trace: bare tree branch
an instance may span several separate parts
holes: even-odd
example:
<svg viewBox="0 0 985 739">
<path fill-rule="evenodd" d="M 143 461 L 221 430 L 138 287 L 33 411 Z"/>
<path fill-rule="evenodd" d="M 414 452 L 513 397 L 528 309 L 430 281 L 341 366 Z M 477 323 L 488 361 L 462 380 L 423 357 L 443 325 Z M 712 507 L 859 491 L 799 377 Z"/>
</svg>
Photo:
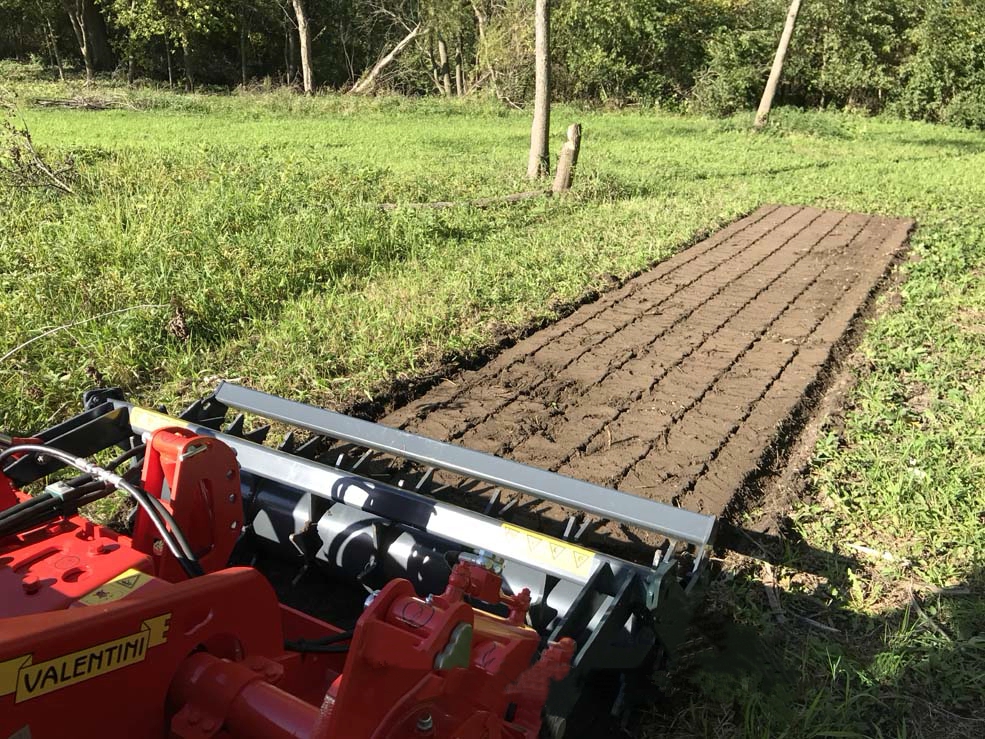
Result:
<svg viewBox="0 0 985 739">
<path fill-rule="evenodd" d="M 353 94 L 359 94 L 367 92 L 373 88 L 376 80 L 380 72 L 388 65 L 419 35 L 422 29 L 419 23 L 400 41 L 394 46 L 392 50 L 381 58 L 368 73 L 364 74 L 362 78 L 356 83 L 350 91 Z"/>
</svg>

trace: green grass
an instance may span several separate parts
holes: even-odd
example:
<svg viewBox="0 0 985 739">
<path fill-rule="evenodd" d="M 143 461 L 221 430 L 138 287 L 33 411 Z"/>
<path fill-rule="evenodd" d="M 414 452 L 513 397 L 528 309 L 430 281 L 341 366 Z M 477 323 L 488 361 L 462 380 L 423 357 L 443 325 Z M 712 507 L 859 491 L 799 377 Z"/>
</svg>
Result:
<svg viewBox="0 0 985 739">
<path fill-rule="evenodd" d="M 843 420 L 821 435 L 805 499 L 791 513 L 792 543 L 778 545 L 770 573 L 758 561 L 732 554 L 710 591 L 707 610 L 739 635 L 740 649 L 717 647 L 720 660 L 699 658 L 651 721 L 654 736 L 980 736 L 984 731 L 985 650 L 982 565 L 985 558 L 985 393 L 980 378 L 985 367 L 985 135 L 943 127 L 834 114 L 779 110 L 770 131 L 754 136 L 745 117 L 720 121 L 643 111 L 604 113 L 556 107 L 551 148 L 559 147 L 566 124 L 579 119 L 586 130 L 575 192 L 569 197 L 484 209 L 379 211 L 377 203 L 467 199 L 522 191 L 528 116 L 487 103 L 382 98 L 364 101 L 329 95 L 306 99 L 285 94 L 174 95 L 150 89 L 98 91 L 134 102 L 136 109 L 97 112 L 32 109 L 32 96 L 67 97 L 77 91 L 14 76 L 10 66 L 3 69 L 23 104 L 36 143 L 55 156 L 74 155 L 78 172 L 75 196 L 0 188 L 0 355 L 54 327 L 139 304 L 164 306 L 117 313 L 51 334 L 17 351 L 0 366 L 0 427 L 29 430 L 76 411 L 80 391 L 99 382 L 124 386 L 133 398 L 177 406 L 205 393 L 220 378 L 238 378 L 262 389 L 329 406 L 381 395 L 400 377 L 426 375 L 448 359 L 475 353 L 507 329 L 555 316 L 559 306 L 662 259 L 695 237 L 769 201 L 917 217 L 920 224 L 898 301 L 885 306 L 853 363 L 859 378 Z M 787 620 L 779 624 L 764 595 L 763 578 L 775 578 Z M 851 543 L 891 554 L 885 561 L 845 549 Z M 970 596 L 928 591 L 928 587 L 970 586 Z M 800 615 L 839 631 L 810 626 Z"/>
</svg>

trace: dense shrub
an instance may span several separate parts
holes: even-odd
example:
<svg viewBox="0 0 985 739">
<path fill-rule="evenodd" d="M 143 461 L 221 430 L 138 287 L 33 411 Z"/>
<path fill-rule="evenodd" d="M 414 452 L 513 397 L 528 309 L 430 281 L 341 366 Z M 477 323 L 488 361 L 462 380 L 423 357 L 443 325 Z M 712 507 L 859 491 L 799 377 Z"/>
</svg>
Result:
<svg viewBox="0 0 985 739">
<path fill-rule="evenodd" d="M 919 22 L 908 32 L 914 50 L 902 67 L 902 84 L 894 109 L 907 117 L 937 121 L 949 119 L 955 122 L 976 119 L 982 124 L 982 85 L 985 80 L 985 0 L 934 0 L 926 5 L 926 10 Z"/>
<path fill-rule="evenodd" d="M 561 0 L 556 7 L 553 20 L 557 92 L 565 97 L 605 99 L 640 99 L 656 101 L 684 100 L 694 84 L 696 72 L 704 66 L 707 40 L 718 26 L 729 21 L 723 4 L 709 0 Z"/>
<path fill-rule="evenodd" d="M 985 129 L 985 78 L 979 76 L 977 84 L 972 84 L 970 88 L 957 93 L 943 110 L 942 115 L 942 120 L 947 123 L 972 128 Z"/>
<path fill-rule="evenodd" d="M 754 106 L 766 79 L 790 0 L 552 0 L 552 51 L 555 100 L 656 104 L 721 116 Z M 804 0 L 778 95 L 780 105 L 842 108 L 982 127 L 982 86 L 985 79 L 985 0 Z M 529 99 L 533 88 L 533 0 L 305 0 L 314 37 L 314 64 L 317 84 L 344 88 L 418 24 L 425 30 L 381 78 L 381 86 L 414 96 L 441 92 L 443 75 L 435 51 L 441 42 L 447 46 L 450 67 L 460 63 L 466 88 L 484 89 L 515 105 Z M 284 80 L 297 76 L 298 50 L 290 13 L 271 0 L 226 4 L 192 0 L 175 5 L 146 0 L 86 0 L 106 18 L 93 27 L 104 28 L 118 65 L 140 75 L 166 79 L 170 65 L 176 80 L 192 67 L 197 83 L 233 85 L 245 78 Z M 64 7 L 52 0 L 0 0 L 0 57 L 33 58 L 50 67 L 62 60 L 78 66 L 79 53 Z"/>
</svg>

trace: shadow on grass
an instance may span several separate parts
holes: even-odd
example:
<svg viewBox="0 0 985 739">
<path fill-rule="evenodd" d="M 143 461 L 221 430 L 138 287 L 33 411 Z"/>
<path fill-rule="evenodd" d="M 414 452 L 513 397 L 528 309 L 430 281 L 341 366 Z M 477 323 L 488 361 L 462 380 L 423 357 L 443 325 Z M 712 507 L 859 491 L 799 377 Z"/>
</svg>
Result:
<svg viewBox="0 0 985 739">
<path fill-rule="evenodd" d="M 948 148 L 960 150 L 962 153 L 970 155 L 985 153 L 985 143 L 978 141 L 973 141 L 965 139 L 956 139 L 937 136 L 929 138 L 909 138 L 900 140 L 899 143 L 907 145 L 940 148 Z"/>
<path fill-rule="evenodd" d="M 943 589 L 881 577 L 869 559 L 814 549 L 791 535 L 767 536 L 733 528 L 722 533 L 728 547 L 727 562 L 710 586 L 701 611 L 692 622 L 692 638 L 662 685 L 664 698 L 643 721 L 642 737 L 683 737 L 982 737 L 985 731 L 985 572 L 980 568 L 968 573 L 961 585 Z"/>
<path fill-rule="evenodd" d="M 646 182 L 627 183 L 623 181 L 612 181 L 610 199 L 661 197 L 665 197 L 677 191 L 676 185 L 680 183 L 720 180 L 724 181 L 741 179 L 754 180 L 799 172 L 820 171 L 833 167 L 857 164 L 863 160 L 840 159 L 842 160 L 826 160 L 808 163 L 768 167 L 758 169 L 752 168 L 737 171 L 697 172 L 665 170 L 661 172 L 660 184 L 650 184 Z M 940 162 L 942 156 L 951 159 L 974 156 L 985 152 L 985 147 L 977 148 L 969 148 L 956 153 L 892 158 L 891 164 L 898 165 L 930 161 Z M 942 141 L 941 147 L 947 145 Z"/>
</svg>

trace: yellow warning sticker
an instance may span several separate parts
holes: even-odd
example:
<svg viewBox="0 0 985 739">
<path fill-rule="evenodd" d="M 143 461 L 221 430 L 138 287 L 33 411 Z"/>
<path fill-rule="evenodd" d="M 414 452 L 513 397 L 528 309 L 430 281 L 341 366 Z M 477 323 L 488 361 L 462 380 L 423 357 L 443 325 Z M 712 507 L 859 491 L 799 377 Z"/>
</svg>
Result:
<svg viewBox="0 0 985 739">
<path fill-rule="evenodd" d="M 510 545 L 525 547 L 530 559 L 548 569 L 557 570 L 587 578 L 592 573 L 595 554 L 590 550 L 504 522 L 501 527 Z"/>
<path fill-rule="evenodd" d="M 149 649 L 166 643 L 171 614 L 167 613 L 143 621 L 139 630 L 131 634 L 36 664 L 31 653 L 0 663 L 0 697 L 14 693 L 16 702 L 26 701 L 87 680 L 143 661 Z"/>
<path fill-rule="evenodd" d="M 130 409 L 129 417 L 131 426 L 136 430 L 143 432 L 152 432 L 164 428 L 172 428 L 176 427 L 185 428 L 189 428 L 190 424 L 186 421 L 180 420 L 155 411 L 140 407 L 134 407 Z"/>
<path fill-rule="evenodd" d="M 125 597 L 155 579 L 154 577 L 135 569 L 129 569 L 79 599 L 79 603 L 86 605 L 99 605 L 115 601 Z"/>
</svg>

